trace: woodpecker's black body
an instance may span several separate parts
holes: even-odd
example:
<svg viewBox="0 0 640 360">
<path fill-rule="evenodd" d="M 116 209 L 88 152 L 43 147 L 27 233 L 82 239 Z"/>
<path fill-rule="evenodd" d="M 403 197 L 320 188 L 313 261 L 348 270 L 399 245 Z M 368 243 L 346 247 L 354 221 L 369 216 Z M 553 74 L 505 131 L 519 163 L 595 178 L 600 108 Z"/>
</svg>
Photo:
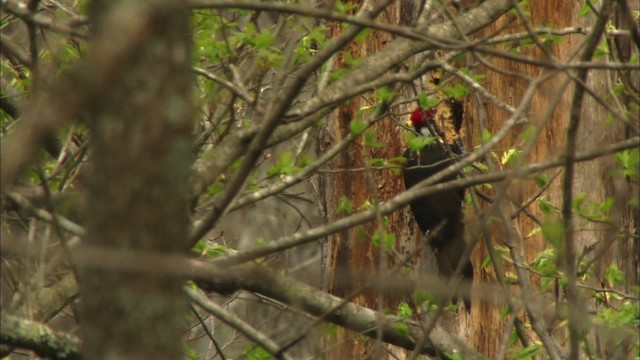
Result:
<svg viewBox="0 0 640 360">
<path fill-rule="evenodd" d="M 464 239 L 464 227 L 462 205 L 465 189 L 456 189 L 437 192 L 415 200 L 409 204 L 418 225 L 423 233 L 432 231 L 442 223 L 443 227 L 437 234 L 431 234 L 430 247 L 434 250 L 440 275 L 447 277 L 452 276 L 466 248 L 466 243 Z M 454 156 L 462 154 L 462 148 L 456 143 L 449 145 L 447 149 L 443 143 L 435 142 L 419 151 L 412 153 L 407 149 L 403 155 L 409 160 L 403 173 L 405 184 L 407 189 L 445 169 L 455 162 Z M 463 266 L 462 277 L 469 282 L 473 279 L 473 268 L 471 263 L 468 259 Z M 411 118 L 414 126 L 419 133 L 424 134 L 420 126 L 426 122 L 417 121 L 415 111 Z M 453 174 L 437 182 L 446 182 L 456 179 L 457 175 Z M 436 114 L 424 112 L 424 115 L 417 113 L 423 119 Z M 465 299 L 466 308 L 470 310 L 470 302 Z"/>
</svg>

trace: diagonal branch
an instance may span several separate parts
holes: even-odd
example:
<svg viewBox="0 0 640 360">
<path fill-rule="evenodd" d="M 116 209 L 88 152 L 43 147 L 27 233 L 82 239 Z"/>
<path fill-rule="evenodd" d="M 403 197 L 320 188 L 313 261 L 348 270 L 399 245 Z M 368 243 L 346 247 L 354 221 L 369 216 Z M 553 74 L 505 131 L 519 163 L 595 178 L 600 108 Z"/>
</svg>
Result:
<svg viewBox="0 0 640 360">
<path fill-rule="evenodd" d="M 240 319 L 233 314 L 227 311 L 197 291 L 189 287 L 185 287 L 185 291 L 188 297 L 199 306 L 223 322 L 237 330 L 262 347 L 272 355 L 280 354 L 279 345 L 276 343 L 265 334 L 259 331 L 249 324 Z M 281 358 L 287 360 L 291 358 L 288 356 L 283 354 L 277 358 Z"/>
</svg>

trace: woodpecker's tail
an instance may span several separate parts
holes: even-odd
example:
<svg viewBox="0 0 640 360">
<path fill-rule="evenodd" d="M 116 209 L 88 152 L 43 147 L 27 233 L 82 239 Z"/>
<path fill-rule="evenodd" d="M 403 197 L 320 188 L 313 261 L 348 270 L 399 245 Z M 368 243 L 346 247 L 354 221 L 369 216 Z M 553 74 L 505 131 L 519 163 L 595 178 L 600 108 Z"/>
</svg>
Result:
<svg viewBox="0 0 640 360">
<path fill-rule="evenodd" d="M 464 240 L 464 227 L 462 223 L 458 223 L 452 222 L 452 225 L 445 224 L 445 226 L 438 236 L 437 236 L 430 241 L 430 245 L 434 251 L 437 262 L 439 274 L 444 277 L 448 278 L 452 277 L 466 249 L 466 243 Z M 474 276 L 472 263 L 468 258 L 463 265 L 461 275 L 464 285 L 470 287 Z M 464 302 L 466 310 L 470 312 L 471 304 L 469 294 L 465 291 L 465 296 L 456 296 L 453 303 L 457 303 L 461 297 Z"/>
</svg>

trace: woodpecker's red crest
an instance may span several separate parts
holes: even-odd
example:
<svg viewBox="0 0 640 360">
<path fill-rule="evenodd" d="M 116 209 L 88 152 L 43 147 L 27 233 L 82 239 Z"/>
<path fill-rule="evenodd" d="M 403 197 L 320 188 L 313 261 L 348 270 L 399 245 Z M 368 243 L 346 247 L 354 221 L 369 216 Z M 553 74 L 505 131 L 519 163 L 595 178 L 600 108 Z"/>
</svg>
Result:
<svg viewBox="0 0 640 360">
<path fill-rule="evenodd" d="M 413 111 L 410 119 L 415 130 L 423 135 L 427 136 L 431 135 L 426 125 L 428 121 L 435 125 L 434 121 L 436 113 L 436 108 L 423 109 L 419 107 Z"/>
</svg>

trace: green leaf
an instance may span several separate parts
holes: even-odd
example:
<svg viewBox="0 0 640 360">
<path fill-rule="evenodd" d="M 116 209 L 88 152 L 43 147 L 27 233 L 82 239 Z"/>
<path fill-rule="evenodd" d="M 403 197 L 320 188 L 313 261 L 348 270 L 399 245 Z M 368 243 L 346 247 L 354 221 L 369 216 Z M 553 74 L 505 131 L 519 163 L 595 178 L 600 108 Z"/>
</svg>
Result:
<svg viewBox="0 0 640 360">
<path fill-rule="evenodd" d="M 259 48 L 265 48 L 269 47 L 274 44 L 275 39 L 275 35 L 273 34 L 268 30 L 263 30 L 255 37 L 254 41 L 254 45 Z"/>
<path fill-rule="evenodd" d="M 326 28 L 321 25 L 316 27 L 315 27 L 305 36 L 301 39 L 296 49 L 296 55 L 297 57 L 296 64 L 300 64 L 305 62 L 309 60 L 313 54 L 314 54 L 320 49 L 324 48 L 326 43 Z"/>
<path fill-rule="evenodd" d="M 356 136 L 360 134 L 367 128 L 367 124 L 361 120 L 359 119 L 353 119 L 350 123 L 350 129 L 351 135 Z"/>
<path fill-rule="evenodd" d="M 440 89 L 446 96 L 451 97 L 455 98 L 453 99 L 459 100 L 468 95 L 470 91 L 467 87 L 461 84 L 454 84 L 456 85 L 443 87 Z"/>
<path fill-rule="evenodd" d="M 524 1 L 520 1 L 518 4 L 522 12 L 524 17 L 530 17 L 530 13 L 526 10 L 528 8 L 529 4 L 529 0 L 523 0 Z M 515 8 L 512 9 L 508 12 L 514 16 L 518 16 L 518 14 Z"/>
<path fill-rule="evenodd" d="M 360 205 L 359 210 L 368 210 L 373 208 L 373 204 L 368 200 L 366 200 Z"/>
<path fill-rule="evenodd" d="M 481 84 L 485 82 L 486 80 L 486 75 L 483 73 L 476 73 L 478 74 L 474 74 L 471 78 L 477 83 Z"/>
<path fill-rule="evenodd" d="M 573 203 L 572 205 L 574 210 L 578 211 L 582 206 L 584 202 L 586 199 L 587 194 L 584 192 L 580 192 L 582 193 L 579 193 L 574 196 Z"/>
<path fill-rule="evenodd" d="M 397 316 L 403 319 L 409 319 L 413 316 L 413 312 L 411 308 L 408 304 L 403 302 L 398 305 L 397 310 Z"/>
<path fill-rule="evenodd" d="M 352 68 L 357 66 L 358 65 L 362 62 L 362 58 L 358 57 L 353 57 L 353 56 L 350 52 L 346 51 L 342 53 L 344 62 L 348 68 Z"/>
<path fill-rule="evenodd" d="M 506 165 L 514 166 L 517 162 L 520 157 L 520 153 L 519 149 L 511 148 L 503 154 L 501 161 L 501 164 Z"/>
<path fill-rule="evenodd" d="M 384 230 L 381 231 L 376 231 L 373 235 L 371 239 L 372 243 L 376 246 L 381 247 L 385 252 L 389 252 L 392 249 L 396 242 L 396 233 L 390 233 Z"/>
<path fill-rule="evenodd" d="M 353 209 L 353 205 L 352 201 L 345 196 L 342 196 L 338 202 L 338 204 L 336 210 L 336 214 L 339 215 L 347 215 L 352 213 Z"/>
<path fill-rule="evenodd" d="M 279 175 L 290 175 L 296 173 L 301 169 L 295 165 L 295 161 L 293 153 L 289 150 L 277 155 L 276 162 L 271 167 L 267 169 L 267 174 L 271 177 Z"/>
<path fill-rule="evenodd" d="M 599 202 L 598 201 L 585 204 L 586 198 L 587 197 L 586 193 L 579 193 L 576 197 L 573 203 L 573 207 L 576 213 L 591 220 L 594 220 L 606 222 L 610 222 L 611 220 L 608 215 L 608 212 L 615 200 L 611 197 L 605 198 L 603 201 Z"/>
<path fill-rule="evenodd" d="M 606 41 L 602 41 L 596 48 L 593 58 L 596 59 L 601 59 L 610 54 L 608 43 Z"/>
<path fill-rule="evenodd" d="M 622 169 L 621 173 L 625 176 L 629 177 L 632 181 L 638 181 L 639 177 L 638 172 L 638 168 L 640 164 L 640 150 L 636 148 L 634 149 L 621 151 L 616 153 L 615 156 L 616 161 L 621 165 Z"/>
<path fill-rule="evenodd" d="M 548 176 L 544 173 L 540 173 L 534 176 L 534 181 L 537 186 L 541 189 L 548 185 L 549 181 L 549 180 Z"/>
<path fill-rule="evenodd" d="M 185 345 L 184 348 L 184 352 L 186 357 L 190 360 L 195 360 L 199 359 L 199 354 L 196 350 L 191 347 Z"/>
<path fill-rule="evenodd" d="M 551 214 L 556 213 L 558 212 L 558 208 L 548 201 L 543 197 L 539 197 L 536 201 L 541 211 L 545 214 Z"/>
<path fill-rule="evenodd" d="M 428 293 L 421 289 L 417 289 L 413 294 L 413 299 L 415 303 L 415 304 L 420 305 L 427 303 L 435 302 L 435 298 L 432 294 Z"/>
<path fill-rule="evenodd" d="M 518 278 L 516 274 L 514 272 L 510 271 L 506 271 L 504 275 L 504 278 L 505 284 L 517 284 L 518 282 Z"/>
<path fill-rule="evenodd" d="M 534 140 L 535 133 L 537 132 L 536 127 L 535 125 L 528 125 L 524 131 L 520 134 L 520 138 L 525 142 L 530 142 Z"/>
<path fill-rule="evenodd" d="M 301 168 L 303 168 L 309 165 L 312 161 L 310 157 L 306 155 L 301 155 L 298 162 L 298 166 Z"/>
<path fill-rule="evenodd" d="M 510 310 L 509 311 L 509 306 L 504 306 L 500 311 L 500 318 L 503 319 L 509 314 Z"/>
<path fill-rule="evenodd" d="M 223 255 L 228 254 L 231 250 L 225 246 L 218 244 L 214 243 L 212 244 L 205 240 L 201 238 L 191 250 L 201 256 L 206 256 L 210 258 L 214 258 Z"/>
<path fill-rule="evenodd" d="M 555 279 L 552 277 L 542 277 L 540 283 L 540 289 L 541 291 L 545 291 L 549 290 L 554 283 L 555 283 Z"/>
<path fill-rule="evenodd" d="M 427 94 L 424 92 L 420 92 L 418 95 L 418 101 L 419 107 L 424 109 L 427 108 L 428 108 L 426 104 L 428 99 Z"/>
<path fill-rule="evenodd" d="M 630 331 L 637 330 L 638 323 L 640 318 L 640 307 L 637 300 L 633 301 L 626 301 L 618 310 L 611 308 L 605 308 L 597 312 L 595 317 L 596 323 L 610 330 L 614 334 L 619 334 L 621 329 L 628 328 Z M 626 340 L 626 336 L 616 337 L 615 344 L 620 345 Z"/>
<path fill-rule="evenodd" d="M 489 166 L 484 163 L 479 161 L 475 161 L 477 162 L 474 162 L 474 165 L 478 167 L 481 171 L 486 172 L 490 171 L 489 170 Z"/>
<path fill-rule="evenodd" d="M 393 99 L 396 95 L 396 93 L 391 90 L 388 86 L 384 86 L 377 89 L 377 98 L 382 102 L 388 102 L 388 101 Z"/>
<path fill-rule="evenodd" d="M 388 159 L 387 162 L 388 163 L 394 165 L 402 165 L 407 163 L 407 158 L 401 156 L 399 157 L 393 157 Z"/>
<path fill-rule="evenodd" d="M 282 173 L 282 170 L 279 166 L 273 165 L 267 169 L 267 174 L 269 177 L 273 177 L 278 175 Z"/>
<path fill-rule="evenodd" d="M 372 160 L 371 158 L 369 162 L 371 166 L 376 167 L 382 167 L 386 164 L 385 163 L 384 159 L 377 158 L 373 158 Z"/>
<path fill-rule="evenodd" d="M 544 238 L 551 244 L 558 249 L 564 238 L 564 227 L 561 221 L 553 219 L 549 219 L 542 222 L 541 229 Z"/>
<path fill-rule="evenodd" d="M 540 233 L 541 232 L 541 228 L 539 226 L 535 226 L 525 237 L 525 239 L 529 238 Z"/>
<path fill-rule="evenodd" d="M 394 175 L 398 175 L 400 174 L 402 170 L 402 166 L 406 164 L 408 160 L 404 157 L 394 157 L 386 160 L 386 165 L 393 167 L 390 169 Z"/>
<path fill-rule="evenodd" d="M 335 3 L 337 13 L 338 12 L 344 14 L 353 9 L 356 8 L 356 4 L 355 4 L 348 2 L 345 3 L 339 0 L 337 0 Z"/>
<path fill-rule="evenodd" d="M 339 79 L 346 73 L 347 69 L 343 68 L 341 68 L 334 71 L 330 74 L 329 78 L 331 82 L 335 81 Z"/>
<path fill-rule="evenodd" d="M 245 351 L 246 357 L 247 360 L 272 360 L 273 358 L 264 348 L 260 347 L 255 347 L 251 344 L 247 344 L 245 347 Z"/>
<path fill-rule="evenodd" d="M 212 258 L 228 254 L 231 250 L 227 247 L 219 244 L 215 244 L 207 248 L 207 257 Z"/>
<path fill-rule="evenodd" d="M 618 267 L 616 263 L 611 263 L 611 265 L 605 270 L 604 275 L 604 279 L 608 286 L 613 287 L 617 286 L 624 285 L 624 278 L 625 278 L 624 274 Z"/>
<path fill-rule="evenodd" d="M 203 239 L 200 239 L 193 247 L 191 250 L 196 253 L 201 254 L 206 245 L 207 245 L 207 241 Z"/>
<path fill-rule="evenodd" d="M 366 28 L 362 30 L 356 35 L 356 36 L 354 40 L 360 45 L 363 45 L 365 41 L 367 36 L 372 32 L 371 28 Z"/>
<path fill-rule="evenodd" d="M 552 276 L 557 275 L 556 255 L 556 251 L 552 248 L 547 248 L 537 254 L 532 264 L 533 268 L 539 272 L 546 276 Z"/>
<path fill-rule="evenodd" d="M 581 7 L 579 11 L 579 17 L 584 17 L 590 13 L 591 12 L 591 8 L 587 2 L 586 0 L 585 2 Z"/>
<path fill-rule="evenodd" d="M 483 261 L 480 267 L 480 269 L 485 269 L 488 265 L 492 263 L 492 260 L 490 256 L 487 256 Z"/>
<path fill-rule="evenodd" d="M 244 32 L 243 30 L 242 35 L 247 37 L 251 37 L 254 35 L 255 31 L 255 25 L 253 22 L 248 22 L 244 28 Z"/>
<path fill-rule="evenodd" d="M 428 98 L 427 93 L 425 92 L 420 92 L 418 96 L 418 103 L 421 109 L 428 109 L 436 106 L 439 102 L 440 101 L 436 98 Z"/>
<path fill-rule="evenodd" d="M 491 133 L 487 128 L 483 128 L 482 131 L 480 142 L 483 144 L 488 143 L 486 142 L 490 141 L 493 136 Z"/>
<path fill-rule="evenodd" d="M 614 84 L 612 91 L 616 97 L 620 97 L 623 96 L 625 89 L 625 85 L 621 82 L 619 81 Z"/>
<path fill-rule="evenodd" d="M 337 325 L 325 322 L 321 324 L 320 329 L 323 334 L 329 339 L 333 339 L 337 337 L 339 333 L 339 329 Z"/>
<path fill-rule="evenodd" d="M 409 140 L 409 148 L 411 152 L 415 152 L 419 151 L 435 142 L 435 137 L 434 137 L 415 136 Z"/>
<path fill-rule="evenodd" d="M 398 334 L 404 337 L 408 337 L 409 334 L 408 327 L 406 324 L 402 323 L 399 323 L 395 325 L 395 329 Z"/>
</svg>

